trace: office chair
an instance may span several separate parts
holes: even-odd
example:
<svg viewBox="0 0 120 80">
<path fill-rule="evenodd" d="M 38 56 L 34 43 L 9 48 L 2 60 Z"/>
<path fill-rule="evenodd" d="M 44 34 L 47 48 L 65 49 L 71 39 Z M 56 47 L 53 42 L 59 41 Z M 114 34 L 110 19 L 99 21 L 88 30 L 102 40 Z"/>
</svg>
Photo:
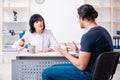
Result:
<svg viewBox="0 0 120 80">
<path fill-rule="evenodd" d="M 116 52 L 112 51 L 110 52 L 105 52 L 99 55 L 97 58 L 93 69 L 94 69 L 92 72 L 92 80 L 112 80 L 114 74 L 116 70 L 117 65 L 119 60 L 120 52 Z"/>
</svg>

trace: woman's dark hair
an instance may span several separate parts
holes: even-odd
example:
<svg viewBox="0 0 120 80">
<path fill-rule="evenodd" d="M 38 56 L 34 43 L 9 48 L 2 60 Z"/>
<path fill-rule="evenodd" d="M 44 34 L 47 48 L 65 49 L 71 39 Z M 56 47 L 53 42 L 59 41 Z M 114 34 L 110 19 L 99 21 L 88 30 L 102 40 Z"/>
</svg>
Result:
<svg viewBox="0 0 120 80">
<path fill-rule="evenodd" d="M 83 19 L 85 18 L 89 20 L 95 20 L 96 17 L 97 19 L 98 13 L 95 9 L 94 9 L 92 5 L 88 4 L 85 4 L 81 6 L 76 10 L 78 11 L 78 15 Z"/>
<path fill-rule="evenodd" d="M 43 22 L 43 31 L 45 29 L 45 25 L 44 18 L 39 14 L 33 14 L 30 18 L 29 22 L 30 28 L 30 32 L 33 33 L 35 32 L 35 29 L 33 25 L 35 21 L 40 20 L 44 21 Z"/>
</svg>

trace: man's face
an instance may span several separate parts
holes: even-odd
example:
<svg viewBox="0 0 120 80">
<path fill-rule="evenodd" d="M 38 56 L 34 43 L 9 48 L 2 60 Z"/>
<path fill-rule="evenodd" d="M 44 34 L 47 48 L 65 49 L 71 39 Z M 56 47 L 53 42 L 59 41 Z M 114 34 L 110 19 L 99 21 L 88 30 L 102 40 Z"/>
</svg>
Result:
<svg viewBox="0 0 120 80">
<path fill-rule="evenodd" d="M 84 29 L 85 28 L 84 23 L 84 21 L 78 14 L 77 18 L 78 16 L 78 20 L 81 28 Z"/>
<path fill-rule="evenodd" d="M 84 23 L 82 17 L 80 20 L 80 25 L 83 30 L 85 28 Z"/>
</svg>

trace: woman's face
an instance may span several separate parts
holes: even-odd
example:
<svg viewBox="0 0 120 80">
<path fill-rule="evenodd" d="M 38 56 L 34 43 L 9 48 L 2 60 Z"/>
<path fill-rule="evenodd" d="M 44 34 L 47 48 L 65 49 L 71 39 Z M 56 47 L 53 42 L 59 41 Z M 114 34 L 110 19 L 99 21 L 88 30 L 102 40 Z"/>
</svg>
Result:
<svg viewBox="0 0 120 80">
<path fill-rule="evenodd" d="M 43 21 L 44 20 L 40 19 L 36 21 L 35 21 L 33 25 L 35 29 L 36 32 L 38 33 L 42 33 L 43 31 Z"/>
</svg>

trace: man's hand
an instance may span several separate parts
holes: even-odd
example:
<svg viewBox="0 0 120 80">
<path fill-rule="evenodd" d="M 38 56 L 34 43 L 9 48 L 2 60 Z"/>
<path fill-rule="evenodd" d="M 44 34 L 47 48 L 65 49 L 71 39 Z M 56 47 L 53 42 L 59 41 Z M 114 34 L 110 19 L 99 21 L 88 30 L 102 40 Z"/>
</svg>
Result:
<svg viewBox="0 0 120 80">
<path fill-rule="evenodd" d="M 72 51 L 78 53 L 79 53 L 79 50 L 77 46 L 74 41 L 71 43 L 66 43 L 66 47 L 68 48 L 68 51 Z"/>
<path fill-rule="evenodd" d="M 64 49 L 58 46 L 57 49 L 57 51 L 61 53 L 61 54 L 65 56 L 67 53 L 68 55 L 68 49 L 66 43 L 64 43 L 65 47 Z"/>
</svg>

